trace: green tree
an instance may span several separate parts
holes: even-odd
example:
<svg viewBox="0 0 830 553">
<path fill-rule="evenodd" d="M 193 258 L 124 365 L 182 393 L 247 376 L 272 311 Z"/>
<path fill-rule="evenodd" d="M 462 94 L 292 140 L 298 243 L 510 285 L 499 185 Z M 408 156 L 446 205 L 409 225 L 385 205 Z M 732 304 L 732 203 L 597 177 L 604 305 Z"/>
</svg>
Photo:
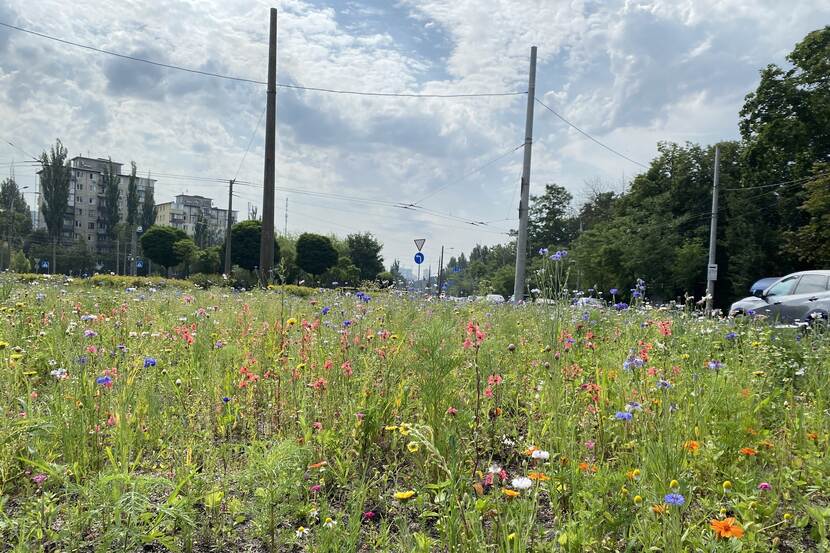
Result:
<svg viewBox="0 0 830 553">
<path fill-rule="evenodd" d="M 192 268 L 195 273 L 216 274 L 221 272 L 221 257 L 220 259 L 221 250 L 221 246 L 213 246 L 206 249 L 200 250 L 197 253 Z"/>
<path fill-rule="evenodd" d="M 360 269 L 354 265 L 349 257 L 345 256 L 340 256 L 336 264 L 328 269 L 320 279 L 328 285 L 333 285 L 337 282 L 337 285 L 356 285 L 360 279 Z"/>
<path fill-rule="evenodd" d="M 157 210 L 154 201 L 154 191 L 152 187 L 148 186 L 145 189 L 144 201 L 142 207 L 140 221 L 144 231 L 146 231 L 155 224 L 157 214 Z"/>
<path fill-rule="evenodd" d="M 14 177 L 10 177 L 0 184 L 0 234 L 6 241 L 9 259 L 5 260 L 11 264 L 11 253 L 16 244 L 20 244 L 23 238 L 31 232 L 32 226 L 29 208 L 21 191 L 16 184 Z"/>
<path fill-rule="evenodd" d="M 573 221 L 568 215 L 568 211 L 573 198 L 571 194 L 562 186 L 554 184 L 546 184 L 544 193 L 540 196 L 531 196 L 530 203 L 528 234 L 528 245 L 531 253 L 545 247 L 552 247 L 567 246 L 573 237 Z"/>
<path fill-rule="evenodd" d="M 366 281 L 373 280 L 384 270 L 383 259 L 380 254 L 382 246 L 371 233 L 366 232 L 361 234 L 355 233 L 347 236 L 346 241 L 351 261 L 359 270 L 359 278 Z"/>
<path fill-rule="evenodd" d="M 131 172 L 129 178 L 126 205 L 127 203 L 127 214 L 126 221 L 133 233 L 134 230 L 139 221 L 139 199 L 137 181 L 137 169 L 136 164 L 133 160 L 131 163 Z"/>
<path fill-rule="evenodd" d="M 117 236 L 118 224 L 120 220 L 119 199 L 120 201 L 120 177 L 115 171 L 111 158 L 105 167 L 102 177 L 102 183 L 104 190 L 104 220 L 106 227 L 107 236 L 113 241 Z"/>
<path fill-rule="evenodd" d="M 52 264 L 51 269 L 53 273 L 57 271 L 56 243 L 61 239 L 64 227 L 64 219 L 68 206 L 70 183 L 70 169 L 67 160 L 68 153 L 66 149 L 58 138 L 48 154 L 43 152 L 40 159 L 42 168 L 40 172 L 41 202 L 41 209 L 52 243 Z"/>
<path fill-rule="evenodd" d="M 199 248 L 205 248 L 209 246 L 210 239 L 208 223 L 203 213 L 200 212 L 195 225 L 194 241 Z"/>
<path fill-rule="evenodd" d="M 174 245 L 178 242 L 182 240 L 188 239 L 187 234 L 180 229 L 168 226 L 156 226 L 154 225 L 141 236 L 141 245 L 145 255 L 152 261 L 157 264 L 165 267 L 168 272 L 170 268 L 179 264 L 182 260 L 181 256 L 175 250 Z"/>
<path fill-rule="evenodd" d="M 400 265 L 400 261 L 397 259 L 395 259 L 390 267 L 389 273 L 391 274 L 392 278 L 391 277 L 392 282 L 397 283 L 400 281 L 405 280 L 401 272 Z"/>
<path fill-rule="evenodd" d="M 31 261 L 28 259 L 23 251 L 18 250 L 14 254 L 11 259 L 10 267 L 13 272 L 22 273 L 28 273 L 32 271 Z"/>
<path fill-rule="evenodd" d="M 259 266 L 262 229 L 262 225 L 261 221 L 255 220 L 246 220 L 233 225 L 231 231 L 231 255 L 232 263 L 250 271 Z M 274 267 L 279 263 L 280 255 L 280 249 L 279 244 L 275 239 L 274 254 Z"/>
<path fill-rule="evenodd" d="M 173 251 L 176 256 L 184 266 L 184 276 L 188 276 L 190 271 L 190 266 L 197 258 L 199 251 L 199 249 L 193 240 L 189 237 L 176 241 L 173 245 Z"/>
<path fill-rule="evenodd" d="M 744 142 L 744 170 L 743 181 L 746 186 L 758 186 L 810 177 L 814 163 L 826 161 L 830 156 L 830 39 L 830 25 L 808 34 L 786 58 L 792 65 L 788 70 L 771 64 L 761 71 L 760 83 L 755 91 L 748 95 L 740 114 L 740 129 Z M 778 255 L 786 244 L 785 235 L 804 225 L 808 213 L 800 208 L 804 201 L 804 190 L 799 186 L 780 186 L 773 194 L 768 194 L 755 201 L 763 210 L 764 227 L 768 235 L 765 246 L 772 274 L 782 274 L 808 266 L 804 259 L 788 255 Z"/>
<path fill-rule="evenodd" d="M 789 249 L 795 253 L 801 261 L 811 268 L 824 268 L 830 266 L 830 164 L 820 164 L 816 166 L 815 172 L 818 176 L 805 185 L 806 197 L 800 208 L 806 215 L 806 223 L 796 230 L 788 232 L 785 238 L 785 242 Z"/>
<path fill-rule="evenodd" d="M 302 270 L 311 275 L 320 276 L 337 263 L 339 254 L 328 237 L 317 234 L 309 233 L 304 233 L 298 238 L 296 246 L 297 260 L 297 264 Z"/>
</svg>

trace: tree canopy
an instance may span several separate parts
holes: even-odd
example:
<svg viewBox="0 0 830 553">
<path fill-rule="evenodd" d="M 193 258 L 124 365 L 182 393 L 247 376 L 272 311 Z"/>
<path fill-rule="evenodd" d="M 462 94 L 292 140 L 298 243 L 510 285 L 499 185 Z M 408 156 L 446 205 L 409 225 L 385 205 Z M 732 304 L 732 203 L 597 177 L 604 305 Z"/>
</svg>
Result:
<svg viewBox="0 0 830 553">
<path fill-rule="evenodd" d="M 372 234 L 368 233 L 358 233 L 347 235 L 346 242 L 351 262 L 359 270 L 359 279 L 365 281 L 374 280 L 384 269 L 382 256 L 380 254 L 382 246 Z"/>
<path fill-rule="evenodd" d="M 141 236 L 141 245 L 145 255 L 153 262 L 165 267 L 167 269 L 175 266 L 182 262 L 182 255 L 183 251 L 181 248 L 177 250 L 175 246 L 177 242 L 189 239 L 186 233 L 180 229 L 174 227 L 154 225 Z"/>
<path fill-rule="evenodd" d="M 339 256 L 331 241 L 328 237 L 317 234 L 309 233 L 304 233 L 298 238 L 296 246 L 297 260 L 298 266 L 305 272 L 315 276 L 320 276 L 337 263 Z"/>
<path fill-rule="evenodd" d="M 233 224 L 231 231 L 231 258 L 233 263 L 247 270 L 253 270 L 259 266 L 262 228 L 262 223 L 258 220 L 248 220 Z M 275 239 L 274 254 L 274 265 L 278 264 L 280 257 L 280 248 L 279 244 Z"/>
</svg>

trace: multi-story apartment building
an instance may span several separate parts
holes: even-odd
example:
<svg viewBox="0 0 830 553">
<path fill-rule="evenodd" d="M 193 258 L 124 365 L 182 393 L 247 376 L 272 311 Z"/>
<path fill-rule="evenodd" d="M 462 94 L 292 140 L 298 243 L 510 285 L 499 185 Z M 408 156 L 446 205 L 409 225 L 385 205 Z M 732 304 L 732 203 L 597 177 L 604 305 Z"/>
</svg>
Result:
<svg viewBox="0 0 830 553">
<path fill-rule="evenodd" d="M 212 199 L 200 196 L 180 194 L 176 196 L 174 201 L 155 205 L 157 210 L 156 224 L 172 226 L 184 230 L 190 237 L 195 237 L 197 224 L 201 216 L 206 224 L 207 244 L 198 244 L 203 247 L 220 243 L 223 239 L 227 224 L 228 210 L 212 206 Z M 232 211 L 232 221 L 236 221 L 238 212 Z"/>
<path fill-rule="evenodd" d="M 111 240 L 109 240 L 104 216 L 105 208 L 105 193 L 103 179 L 106 166 L 111 162 L 107 159 L 78 156 L 70 160 L 70 186 L 68 206 L 64 219 L 63 237 L 64 241 L 84 240 L 90 252 L 97 254 L 109 253 L 112 248 Z M 119 209 L 122 221 L 126 219 L 128 190 L 130 174 L 122 174 L 123 164 L 112 162 L 113 171 L 119 178 Z M 156 180 L 137 176 L 136 180 L 140 211 L 146 192 L 154 189 Z M 45 228 L 45 222 L 39 204 L 38 228 Z"/>
</svg>

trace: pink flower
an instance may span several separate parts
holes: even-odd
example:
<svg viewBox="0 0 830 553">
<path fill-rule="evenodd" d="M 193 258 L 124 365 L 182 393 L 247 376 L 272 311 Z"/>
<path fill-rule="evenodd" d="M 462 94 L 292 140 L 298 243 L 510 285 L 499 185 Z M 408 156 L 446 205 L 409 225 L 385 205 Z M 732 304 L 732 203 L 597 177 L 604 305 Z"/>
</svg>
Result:
<svg viewBox="0 0 830 553">
<path fill-rule="evenodd" d="M 318 431 L 321 430 L 322 430 L 323 426 L 321 422 L 317 421 L 315 421 L 312 425 L 313 429 Z"/>
<path fill-rule="evenodd" d="M 363 519 L 368 521 L 372 520 L 376 517 L 376 513 L 372 511 L 367 511 L 363 513 Z"/>
<path fill-rule="evenodd" d="M 346 360 L 341 366 L 344 375 L 348 377 L 352 376 L 353 372 L 353 370 L 350 361 Z"/>
<path fill-rule="evenodd" d="M 356 416 L 357 420 L 362 421 L 365 417 L 365 413 L 359 412 L 357 413 L 355 413 L 355 418 Z"/>
<path fill-rule="evenodd" d="M 584 444 L 587 449 L 589 450 L 593 450 L 595 446 L 595 441 L 593 440 L 587 440 Z"/>
<path fill-rule="evenodd" d="M 453 416 L 457 414 L 457 412 L 458 412 L 456 408 L 452 406 L 451 406 L 446 410 L 446 414 L 449 415 Z"/>
<path fill-rule="evenodd" d="M 33 482 L 39 487 L 48 479 L 48 475 L 40 473 L 32 477 Z"/>
<path fill-rule="evenodd" d="M 469 349 L 472 347 L 472 343 L 470 339 L 468 338 L 464 340 L 463 345 L 464 350 Z"/>
<path fill-rule="evenodd" d="M 333 362 L 329 359 L 327 359 L 324 363 L 324 368 L 327 370 L 331 369 L 333 365 Z"/>
<path fill-rule="evenodd" d="M 309 491 L 313 493 L 316 493 L 320 491 L 321 489 L 321 485 L 317 484 L 310 486 Z"/>
<path fill-rule="evenodd" d="M 485 397 L 490 398 L 494 397 L 493 396 L 493 390 L 492 388 L 488 386 L 484 391 L 484 393 Z"/>
<path fill-rule="evenodd" d="M 488 383 L 491 387 L 492 386 L 500 384 L 503 380 L 502 376 L 498 374 L 493 374 L 488 377 Z"/>
<path fill-rule="evenodd" d="M 758 489 L 761 491 L 767 491 L 771 490 L 771 485 L 767 482 L 762 482 L 758 484 Z"/>
</svg>

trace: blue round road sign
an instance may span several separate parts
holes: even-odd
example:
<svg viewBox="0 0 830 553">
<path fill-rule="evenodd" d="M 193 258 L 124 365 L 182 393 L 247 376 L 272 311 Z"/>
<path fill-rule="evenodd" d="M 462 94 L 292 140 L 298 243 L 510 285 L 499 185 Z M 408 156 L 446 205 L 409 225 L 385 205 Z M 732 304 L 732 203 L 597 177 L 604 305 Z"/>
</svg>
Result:
<svg viewBox="0 0 830 553">
<path fill-rule="evenodd" d="M 414 257 L 414 260 L 416 264 L 422 264 L 425 258 L 424 254 L 420 252 L 417 252 Z"/>
<path fill-rule="evenodd" d="M 143 268 L 144 265 L 143 260 L 137 260 L 136 263 L 136 267 L 139 269 Z"/>
</svg>

